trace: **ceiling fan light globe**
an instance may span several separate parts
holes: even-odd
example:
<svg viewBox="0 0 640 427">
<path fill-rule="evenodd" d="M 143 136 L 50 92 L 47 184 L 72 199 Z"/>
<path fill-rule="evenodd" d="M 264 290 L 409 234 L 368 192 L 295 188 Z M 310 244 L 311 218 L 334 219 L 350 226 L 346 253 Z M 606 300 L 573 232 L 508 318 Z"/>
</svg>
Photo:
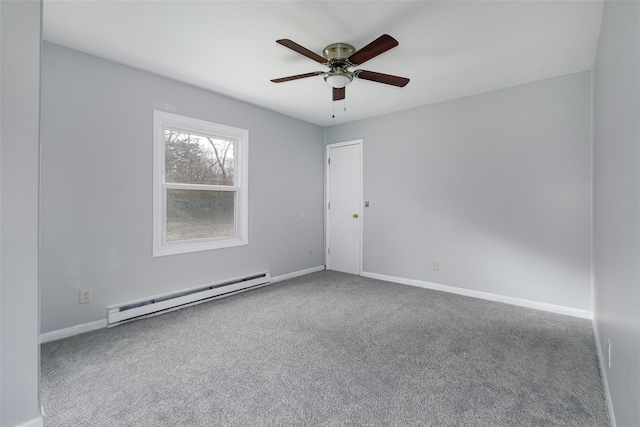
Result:
<svg viewBox="0 0 640 427">
<path fill-rule="evenodd" d="M 352 76 L 343 74 L 327 74 L 323 77 L 327 83 L 334 88 L 343 88 L 352 81 Z"/>
</svg>

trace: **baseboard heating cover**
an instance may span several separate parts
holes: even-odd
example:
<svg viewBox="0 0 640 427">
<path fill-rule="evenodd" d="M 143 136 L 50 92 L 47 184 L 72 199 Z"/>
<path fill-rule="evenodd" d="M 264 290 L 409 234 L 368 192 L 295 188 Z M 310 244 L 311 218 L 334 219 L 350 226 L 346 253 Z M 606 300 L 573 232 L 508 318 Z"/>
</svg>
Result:
<svg viewBox="0 0 640 427">
<path fill-rule="evenodd" d="M 269 284 L 271 280 L 270 271 L 253 275 L 186 290 L 180 292 L 142 299 L 107 307 L 107 327 L 112 327 L 138 318 L 147 317 L 179 309 L 237 293 Z"/>
</svg>

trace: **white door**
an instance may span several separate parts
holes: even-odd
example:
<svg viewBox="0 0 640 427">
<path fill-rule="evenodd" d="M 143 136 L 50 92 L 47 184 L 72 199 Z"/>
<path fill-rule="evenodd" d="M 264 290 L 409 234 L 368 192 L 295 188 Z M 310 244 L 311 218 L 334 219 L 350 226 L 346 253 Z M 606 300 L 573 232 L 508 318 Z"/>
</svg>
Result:
<svg viewBox="0 0 640 427">
<path fill-rule="evenodd" d="M 361 269 L 362 179 L 362 140 L 327 145 L 327 234 L 326 238 L 327 246 L 327 269 L 360 275 Z"/>
</svg>

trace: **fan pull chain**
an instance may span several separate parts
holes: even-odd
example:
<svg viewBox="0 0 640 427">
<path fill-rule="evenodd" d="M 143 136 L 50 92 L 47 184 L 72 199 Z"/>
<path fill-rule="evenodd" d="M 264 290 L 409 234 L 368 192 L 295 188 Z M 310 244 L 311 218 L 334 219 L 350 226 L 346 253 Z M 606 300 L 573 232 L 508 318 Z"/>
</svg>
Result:
<svg viewBox="0 0 640 427">
<path fill-rule="evenodd" d="M 332 118 L 336 119 L 335 118 L 335 105 L 337 101 L 333 101 L 332 104 Z M 347 110 L 346 102 L 346 98 L 344 98 L 343 101 L 343 111 L 346 112 Z"/>
</svg>

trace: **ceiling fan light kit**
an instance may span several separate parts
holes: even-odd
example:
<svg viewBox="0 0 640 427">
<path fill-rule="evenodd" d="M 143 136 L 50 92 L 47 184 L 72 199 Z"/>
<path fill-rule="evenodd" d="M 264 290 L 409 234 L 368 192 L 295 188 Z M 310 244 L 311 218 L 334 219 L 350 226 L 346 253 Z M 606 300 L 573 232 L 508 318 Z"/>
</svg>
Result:
<svg viewBox="0 0 640 427">
<path fill-rule="evenodd" d="M 313 76 L 322 75 L 324 79 L 333 89 L 333 101 L 345 100 L 345 87 L 353 81 L 354 77 L 379 83 L 400 87 L 406 86 L 410 79 L 371 71 L 361 70 L 349 71 L 349 68 L 363 63 L 377 56 L 398 45 L 397 41 L 391 36 L 385 34 L 356 52 L 354 47 L 345 43 L 333 43 L 324 48 L 323 57 L 308 49 L 288 39 L 281 39 L 276 42 L 290 49 L 330 68 L 329 72 L 318 71 L 270 80 L 275 83 L 279 83 Z"/>
<path fill-rule="evenodd" d="M 334 73 L 330 72 L 324 74 L 324 79 L 328 84 L 334 88 L 343 88 L 353 80 L 353 73 Z"/>
</svg>

